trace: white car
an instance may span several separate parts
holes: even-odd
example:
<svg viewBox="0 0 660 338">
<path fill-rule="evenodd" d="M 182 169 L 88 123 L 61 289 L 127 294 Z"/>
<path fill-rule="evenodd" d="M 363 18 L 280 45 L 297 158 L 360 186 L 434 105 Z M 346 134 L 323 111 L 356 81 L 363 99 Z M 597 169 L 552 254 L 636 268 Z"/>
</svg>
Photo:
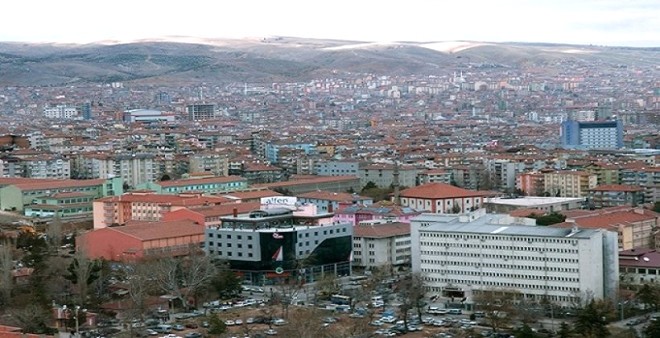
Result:
<svg viewBox="0 0 660 338">
<path fill-rule="evenodd" d="M 269 329 L 264 332 L 267 335 L 277 335 L 277 331 L 273 329 Z"/>
<path fill-rule="evenodd" d="M 226 326 L 232 326 L 236 324 L 235 321 L 231 320 L 227 320 L 224 322 Z"/>
<path fill-rule="evenodd" d="M 236 319 L 235 322 L 236 325 L 242 325 L 243 323 L 244 322 L 240 319 Z"/>
</svg>

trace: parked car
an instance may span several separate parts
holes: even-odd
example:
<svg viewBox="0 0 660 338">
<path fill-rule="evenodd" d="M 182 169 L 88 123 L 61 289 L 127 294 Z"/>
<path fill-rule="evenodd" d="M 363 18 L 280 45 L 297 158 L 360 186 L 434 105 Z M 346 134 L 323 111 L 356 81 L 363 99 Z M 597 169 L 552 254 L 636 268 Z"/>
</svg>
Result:
<svg viewBox="0 0 660 338">
<path fill-rule="evenodd" d="M 267 335 L 277 335 L 277 331 L 273 329 L 269 329 L 264 332 Z"/>
<path fill-rule="evenodd" d="M 198 332 L 190 332 L 186 334 L 185 334 L 184 338 L 202 338 L 202 334 Z"/>
</svg>

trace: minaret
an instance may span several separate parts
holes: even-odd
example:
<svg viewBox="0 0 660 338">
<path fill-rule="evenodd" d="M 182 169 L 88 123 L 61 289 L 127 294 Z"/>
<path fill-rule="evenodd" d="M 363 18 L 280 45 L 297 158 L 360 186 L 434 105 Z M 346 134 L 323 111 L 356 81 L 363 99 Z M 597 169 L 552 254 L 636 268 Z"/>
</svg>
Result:
<svg viewBox="0 0 660 338">
<path fill-rule="evenodd" d="M 395 205 L 400 206 L 400 194 L 399 187 L 400 189 L 399 174 L 399 167 L 398 160 L 396 159 L 394 160 L 393 179 L 393 189 L 394 201 Z"/>
</svg>

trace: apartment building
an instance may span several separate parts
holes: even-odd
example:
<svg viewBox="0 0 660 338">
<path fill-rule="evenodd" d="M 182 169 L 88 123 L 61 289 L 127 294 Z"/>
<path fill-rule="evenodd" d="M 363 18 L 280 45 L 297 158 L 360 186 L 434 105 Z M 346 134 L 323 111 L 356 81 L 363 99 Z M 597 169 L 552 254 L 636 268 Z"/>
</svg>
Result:
<svg viewBox="0 0 660 338">
<path fill-rule="evenodd" d="M 59 119 L 72 119 L 78 117 L 78 111 L 76 107 L 74 107 L 63 105 L 59 105 L 52 107 L 45 107 L 43 110 L 43 114 L 46 118 Z"/>
<path fill-rule="evenodd" d="M 615 298 L 618 287 L 618 252 L 616 248 L 616 233 L 601 230 L 570 228 L 558 228 L 516 224 L 509 215 L 488 214 L 482 209 L 475 212 L 459 215 L 423 214 L 411 221 L 412 261 L 412 270 L 423 274 L 429 290 L 445 297 L 463 297 L 468 305 L 473 304 L 475 294 L 483 290 L 511 290 L 519 292 L 521 297 L 527 300 L 539 302 L 546 299 L 563 306 L 568 306 L 591 295 L 596 299 Z"/>
<path fill-rule="evenodd" d="M 121 177 L 128 186 L 134 188 L 141 184 L 154 181 L 161 176 L 158 167 L 158 163 L 155 161 L 156 155 L 148 153 L 124 154 L 92 153 L 90 154 L 82 154 L 75 158 L 75 165 L 78 177 L 88 179 L 115 177 Z"/>
<path fill-rule="evenodd" d="M 451 172 L 444 169 L 431 169 L 433 170 L 428 170 L 418 173 L 417 180 L 420 185 L 431 183 L 438 183 L 451 184 Z"/>
<path fill-rule="evenodd" d="M 217 176 L 229 176 L 229 165 L 227 156 L 213 152 L 202 152 L 200 153 L 191 154 L 188 158 L 189 164 L 188 169 L 190 174 L 197 173 L 211 173 Z"/>
<path fill-rule="evenodd" d="M 642 187 L 625 185 L 614 184 L 604 185 L 599 185 L 592 189 L 591 189 L 589 197 L 590 201 L 595 208 L 604 208 L 618 206 L 636 206 L 644 203 L 644 190 Z"/>
<path fill-rule="evenodd" d="M 368 269 L 383 267 L 388 267 L 393 268 L 410 264 L 411 252 L 410 223 L 384 223 L 382 224 L 370 224 L 358 225 L 353 228 L 353 266 Z"/>
<path fill-rule="evenodd" d="M 544 177 L 544 173 L 540 172 L 529 172 L 527 173 L 521 173 L 517 175 L 516 180 L 516 188 L 520 190 L 524 195 L 529 196 L 543 196 L 545 191 Z"/>
<path fill-rule="evenodd" d="M 352 161 L 346 160 L 344 161 L 318 161 L 314 163 L 314 174 L 321 176 L 339 176 L 352 175 L 357 176 L 359 168 L 359 161 Z"/>
<path fill-rule="evenodd" d="M 660 224 L 660 214 L 653 212 L 653 211 L 640 208 L 622 206 L 620 207 L 613 207 L 596 210 L 575 210 L 562 212 L 566 217 L 565 222 L 552 226 L 563 227 L 571 227 L 575 225 L 582 228 L 598 229 L 602 229 L 618 233 L 618 250 L 625 250 L 647 248 L 653 248 L 655 244 L 655 235 L 654 231 Z"/>
<path fill-rule="evenodd" d="M 350 275 L 351 271 L 350 257 L 352 248 L 351 241 L 353 230 L 351 225 L 334 222 L 330 213 L 317 214 L 315 208 L 312 204 L 301 211 L 294 211 L 287 207 L 274 207 L 255 210 L 246 217 L 227 217 L 221 219 L 221 225 L 207 228 L 205 232 L 205 249 L 210 256 L 227 261 L 232 269 L 254 284 L 271 284 L 281 278 L 294 278 L 309 282 L 320 279 L 327 275 L 335 276 Z"/>
<path fill-rule="evenodd" d="M 544 173 L 544 188 L 545 192 L 552 196 L 563 197 L 587 197 L 590 190 L 596 187 L 597 183 L 597 176 L 583 171 L 558 171 L 554 172 Z"/>
<path fill-rule="evenodd" d="M 644 189 L 644 201 L 647 203 L 652 203 L 660 201 L 660 167 L 648 167 L 630 166 L 621 170 L 621 184 L 627 185 L 638 186 Z"/>
<path fill-rule="evenodd" d="M 30 178 L 47 179 L 71 179 L 71 161 L 67 158 L 61 156 L 49 155 L 42 155 L 26 157 L 21 160 L 24 168 L 24 177 Z"/>
<path fill-rule="evenodd" d="M 476 191 L 468 190 L 442 183 L 430 183 L 411 188 L 405 189 L 400 192 L 401 206 L 409 207 L 418 211 L 424 211 L 434 213 L 455 213 L 478 209 L 482 206 L 484 193 Z"/>
</svg>

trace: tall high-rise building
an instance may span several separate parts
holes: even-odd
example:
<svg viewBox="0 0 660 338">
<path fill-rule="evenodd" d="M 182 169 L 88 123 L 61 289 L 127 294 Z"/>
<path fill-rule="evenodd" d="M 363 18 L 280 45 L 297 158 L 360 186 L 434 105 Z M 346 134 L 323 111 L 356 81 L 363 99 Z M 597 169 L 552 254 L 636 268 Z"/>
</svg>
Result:
<svg viewBox="0 0 660 338">
<path fill-rule="evenodd" d="M 81 103 L 80 109 L 83 119 L 88 120 L 92 119 L 92 111 L 91 104 L 90 102 L 86 102 L 82 104 Z"/>
<path fill-rule="evenodd" d="M 186 111 L 188 115 L 188 119 L 192 121 L 212 119 L 215 118 L 215 108 L 216 108 L 214 104 L 191 104 L 186 107 Z"/>
<path fill-rule="evenodd" d="M 606 121 L 584 122 L 572 120 L 562 122 L 561 126 L 560 135 L 562 146 L 566 148 L 599 149 L 615 149 L 623 147 L 623 126 L 621 120 L 611 121 Z"/>
</svg>

